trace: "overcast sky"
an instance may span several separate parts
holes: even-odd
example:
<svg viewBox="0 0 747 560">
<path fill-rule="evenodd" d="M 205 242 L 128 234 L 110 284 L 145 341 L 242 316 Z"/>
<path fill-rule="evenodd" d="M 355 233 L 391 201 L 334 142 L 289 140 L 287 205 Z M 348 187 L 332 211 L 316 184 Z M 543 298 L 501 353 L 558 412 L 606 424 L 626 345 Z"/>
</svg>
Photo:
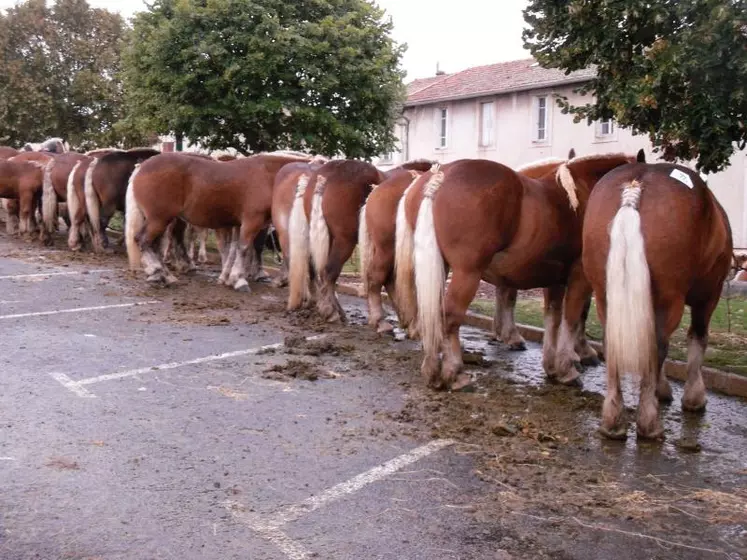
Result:
<svg viewBox="0 0 747 560">
<path fill-rule="evenodd" d="M 440 64 L 441 69 L 449 73 L 473 66 L 523 58 L 530 55 L 522 48 L 521 32 L 524 26 L 522 11 L 528 0 L 378 0 L 378 4 L 393 18 L 395 39 L 401 43 L 407 43 L 408 49 L 402 61 L 408 80 L 435 74 L 436 64 Z M 145 7 L 143 0 L 88 0 L 91 5 L 121 12 L 126 18 Z M 15 4 L 16 0 L 0 0 L 0 7 L 5 8 Z"/>
</svg>

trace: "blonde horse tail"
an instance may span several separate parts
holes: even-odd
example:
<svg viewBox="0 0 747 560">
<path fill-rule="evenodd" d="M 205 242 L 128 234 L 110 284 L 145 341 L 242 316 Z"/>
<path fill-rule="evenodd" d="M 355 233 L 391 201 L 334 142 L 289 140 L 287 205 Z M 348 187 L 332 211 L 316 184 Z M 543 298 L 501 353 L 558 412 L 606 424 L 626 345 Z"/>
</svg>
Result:
<svg viewBox="0 0 747 560">
<path fill-rule="evenodd" d="M 140 166 L 136 164 L 134 172 L 130 176 L 126 193 L 125 216 L 125 240 L 130 270 L 136 270 L 140 268 L 142 255 L 137 238 L 145 223 L 145 217 L 136 200 L 134 190 L 134 182 L 140 170 Z"/>
<path fill-rule="evenodd" d="M 311 256 L 317 276 L 319 278 L 326 267 L 328 261 L 330 246 L 330 236 L 328 227 L 325 219 L 323 215 L 322 202 L 326 184 L 326 177 L 319 175 L 317 181 L 313 195 L 309 226 L 309 235 Z"/>
<path fill-rule="evenodd" d="M 644 240 L 641 229 L 641 220 L 638 208 L 643 186 L 634 180 L 623 188 L 621 206 L 612 222 L 610 233 L 610 246 L 606 267 L 606 292 L 607 316 L 605 338 L 608 367 L 616 366 L 618 374 L 657 372 L 657 345 L 655 331 L 655 319 L 649 266 L 646 259 Z"/>
<path fill-rule="evenodd" d="M 395 302 L 402 327 L 406 328 L 415 322 L 417 315 L 416 291 L 414 277 L 413 252 L 414 248 L 413 231 L 406 217 L 406 198 L 420 175 L 417 175 L 404 192 L 398 204 L 396 218 L 396 231 L 394 272 L 395 286 Z"/>
<path fill-rule="evenodd" d="M 358 233 L 359 251 L 359 257 L 360 273 L 362 281 L 361 296 L 364 297 L 368 295 L 369 284 L 368 273 L 373 254 L 373 244 L 370 237 L 366 216 L 367 204 L 363 204 L 359 214 L 359 229 Z"/>
<path fill-rule="evenodd" d="M 310 279 L 309 262 L 309 224 L 305 214 L 304 205 L 304 196 L 310 179 L 309 175 L 304 173 L 299 178 L 296 189 L 296 193 L 289 219 L 288 231 L 289 239 L 289 292 L 287 309 L 291 310 L 298 308 L 310 299 L 309 284 Z"/>
<path fill-rule="evenodd" d="M 444 260 L 438 245 L 434 221 L 433 200 L 444 179 L 444 173 L 436 168 L 432 176 L 425 185 L 422 202 L 418 214 L 413 240 L 413 260 L 415 275 L 416 297 L 418 313 L 418 326 L 422 341 L 425 355 L 438 355 L 443 338 L 443 295 L 446 279 L 446 272 Z"/>
<path fill-rule="evenodd" d="M 91 228 L 91 233 L 94 240 L 94 245 L 101 240 L 100 204 L 99 199 L 93 187 L 93 172 L 100 159 L 95 158 L 90 164 L 86 171 L 84 182 L 85 205 Z"/>
<path fill-rule="evenodd" d="M 49 235 L 53 235 L 57 228 L 58 216 L 58 198 L 52 180 L 52 171 L 56 161 L 52 158 L 45 167 L 43 177 L 42 200 L 42 217 L 44 228 Z"/>
</svg>

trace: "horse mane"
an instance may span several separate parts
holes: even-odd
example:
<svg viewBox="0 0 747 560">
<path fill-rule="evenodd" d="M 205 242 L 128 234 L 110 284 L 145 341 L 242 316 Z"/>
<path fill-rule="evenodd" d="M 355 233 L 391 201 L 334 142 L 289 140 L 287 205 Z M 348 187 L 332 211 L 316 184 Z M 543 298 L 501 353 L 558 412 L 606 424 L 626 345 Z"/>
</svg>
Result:
<svg viewBox="0 0 747 560">
<path fill-rule="evenodd" d="M 270 152 L 261 152 L 251 155 L 258 156 L 264 156 L 285 157 L 300 158 L 304 158 L 310 161 L 315 157 L 310 154 L 297 151 L 285 150 L 277 150 Z"/>
<path fill-rule="evenodd" d="M 549 157 L 522 165 L 515 169 L 516 172 L 519 173 L 525 172 L 541 168 L 542 167 L 553 164 L 561 164 L 566 162 L 567 160 L 561 158 L 555 157 Z"/>
<path fill-rule="evenodd" d="M 411 160 L 407 162 L 402 164 L 394 169 L 410 170 L 414 170 L 422 172 L 428 171 L 435 162 L 431 160 L 424 158 L 418 158 L 420 159 Z"/>
</svg>

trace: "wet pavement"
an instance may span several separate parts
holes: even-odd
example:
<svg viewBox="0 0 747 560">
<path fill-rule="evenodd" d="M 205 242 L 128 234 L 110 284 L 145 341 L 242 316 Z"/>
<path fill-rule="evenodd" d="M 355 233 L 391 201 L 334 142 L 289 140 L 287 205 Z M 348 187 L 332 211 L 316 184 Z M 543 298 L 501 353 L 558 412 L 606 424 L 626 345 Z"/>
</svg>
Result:
<svg viewBox="0 0 747 560">
<path fill-rule="evenodd" d="M 497 559 L 744 558 L 747 545 L 747 407 L 744 401 L 711 394 L 705 416 L 682 415 L 678 402 L 681 386 L 675 384 L 675 403 L 665 411 L 667 438 L 663 444 L 605 442 L 596 436 L 604 367 L 586 371 L 584 392 L 545 384 L 538 346 L 513 354 L 475 329 L 464 329 L 465 348 L 486 355 L 487 367 L 474 367 L 477 390 L 470 394 L 434 394 L 423 387 L 417 372 L 418 344 L 379 338 L 362 325 L 366 312 L 359 299 L 342 298 L 352 325 L 334 328 L 282 312 L 285 292 L 258 285 L 252 294 L 233 294 L 200 274 L 169 290 L 151 289 L 125 272 L 124 256 L 91 257 L 47 249 L 2 237 L 0 243 L 0 325 L 2 329 L 3 390 L 0 394 L 0 559 L 42 559 Z M 628 390 L 625 404 L 636 403 Z"/>
</svg>

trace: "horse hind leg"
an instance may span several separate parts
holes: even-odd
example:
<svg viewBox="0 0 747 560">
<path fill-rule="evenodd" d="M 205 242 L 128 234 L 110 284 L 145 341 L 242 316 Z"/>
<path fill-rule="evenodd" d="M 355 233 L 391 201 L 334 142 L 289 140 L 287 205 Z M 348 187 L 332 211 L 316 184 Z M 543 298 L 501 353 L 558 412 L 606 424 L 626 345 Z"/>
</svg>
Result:
<svg viewBox="0 0 747 560">
<path fill-rule="evenodd" d="M 584 305 L 580 320 L 575 330 L 575 350 L 579 357 L 582 366 L 594 367 L 601 364 L 601 357 L 598 352 L 593 349 L 589 343 L 586 334 L 586 325 L 591 305 L 591 297 L 588 297 Z"/>
<path fill-rule="evenodd" d="M 691 325 L 687 335 L 688 345 L 687 370 L 688 376 L 684 389 L 682 400 L 682 406 L 684 410 L 696 412 L 703 411 L 706 405 L 706 391 L 701 370 L 708 340 L 708 328 L 711 317 L 718 303 L 718 297 L 705 304 L 691 305 Z"/>
<path fill-rule="evenodd" d="M 396 295 L 394 292 L 394 282 L 390 280 L 393 263 L 393 255 L 389 254 L 383 254 L 386 252 L 381 248 L 377 247 L 372 256 L 368 265 L 366 286 L 369 311 L 369 325 L 377 330 L 378 333 L 388 333 L 392 332 L 394 328 L 391 323 L 385 320 L 385 314 L 382 303 L 382 288 L 385 283 L 387 285 L 387 289 L 392 301 L 396 302 Z"/>
<path fill-rule="evenodd" d="M 136 239 L 139 245 L 142 255 L 142 262 L 147 282 L 155 284 L 162 283 L 168 285 L 176 283 L 177 279 L 169 272 L 155 248 L 160 245 L 161 238 L 164 234 L 168 226 L 167 222 L 150 219 L 146 223 L 142 231 L 137 235 Z"/>
<path fill-rule="evenodd" d="M 565 290 L 563 286 L 552 286 L 543 290 L 544 296 L 544 325 L 543 348 L 543 368 L 548 378 L 555 379 L 557 373 L 555 364 L 558 340 L 558 333 L 562 319 L 562 309 Z"/>
<path fill-rule="evenodd" d="M 326 321 L 331 323 L 338 322 L 347 323 L 347 317 L 335 293 L 336 282 L 342 270 L 344 264 L 351 254 L 355 245 L 355 241 L 333 238 L 325 267 L 317 273 L 317 284 L 318 290 L 317 309 L 319 313 Z"/>
<path fill-rule="evenodd" d="M 526 342 L 519 332 L 515 322 L 514 314 L 518 293 L 517 289 L 505 286 L 496 286 L 496 307 L 494 319 L 494 332 L 497 338 L 506 343 L 511 351 L 523 351 L 527 349 Z"/>
<path fill-rule="evenodd" d="M 453 269 L 452 278 L 444 298 L 444 338 L 442 344 L 442 352 L 443 358 L 439 388 L 445 388 L 453 390 L 458 390 L 470 385 L 470 378 L 465 374 L 460 374 L 463 364 L 461 346 L 459 336 L 459 331 L 466 315 L 467 310 L 477 291 L 481 277 L 481 272 Z"/>
</svg>

